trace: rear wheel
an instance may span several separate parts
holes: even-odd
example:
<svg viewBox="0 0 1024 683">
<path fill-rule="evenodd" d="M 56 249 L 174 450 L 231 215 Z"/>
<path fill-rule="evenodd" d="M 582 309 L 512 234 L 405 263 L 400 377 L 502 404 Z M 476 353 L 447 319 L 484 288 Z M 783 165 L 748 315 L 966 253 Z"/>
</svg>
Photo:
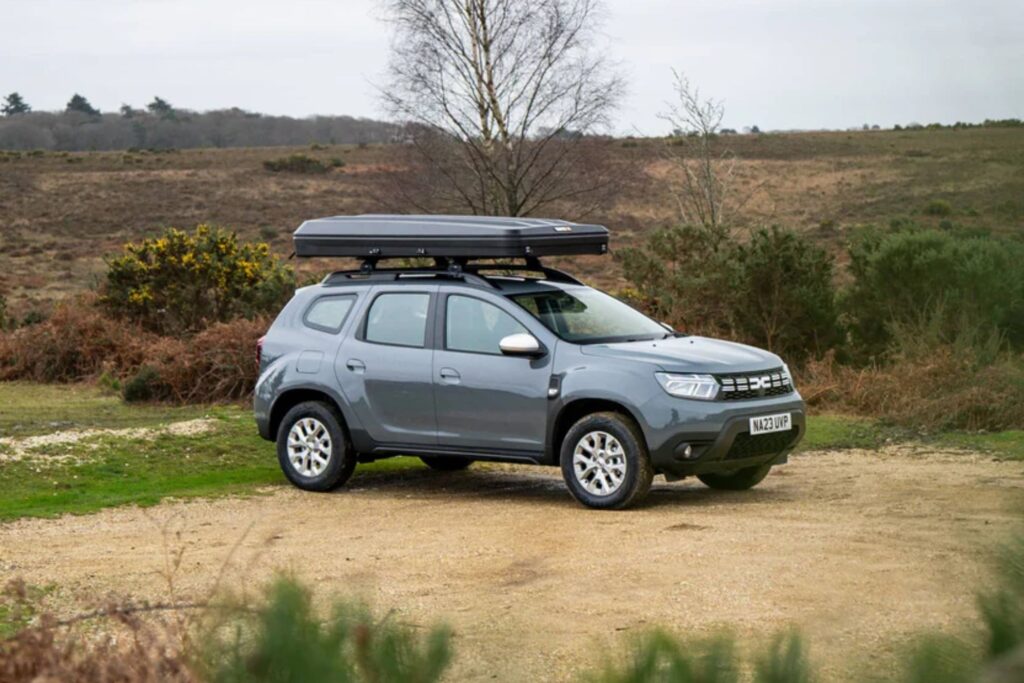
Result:
<svg viewBox="0 0 1024 683">
<path fill-rule="evenodd" d="M 576 422 L 566 434 L 561 447 L 561 465 L 564 479 L 571 494 L 580 502 L 588 507 L 600 509 L 623 509 L 639 502 L 648 494 L 653 477 L 653 470 L 642 434 L 634 422 L 626 416 L 612 412 L 602 412 L 589 415 Z"/>
<path fill-rule="evenodd" d="M 472 464 L 472 460 L 460 457 L 430 456 L 420 456 L 420 460 L 431 469 L 439 471 L 457 471 L 466 469 Z"/>
<path fill-rule="evenodd" d="M 335 407 L 322 402 L 312 401 L 298 404 L 285 415 L 278 430 L 277 445 L 279 463 L 286 477 L 297 487 L 311 491 L 329 491 L 343 484 L 352 476 L 356 463 L 356 454 L 349 446 L 344 429 L 342 417 Z"/>
<path fill-rule="evenodd" d="M 768 474 L 773 465 L 767 464 L 743 469 L 730 473 L 719 473 L 697 474 L 698 479 L 706 485 L 714 489 L 729 490 L 747 490 L 759 484 Z"/>
</svg>

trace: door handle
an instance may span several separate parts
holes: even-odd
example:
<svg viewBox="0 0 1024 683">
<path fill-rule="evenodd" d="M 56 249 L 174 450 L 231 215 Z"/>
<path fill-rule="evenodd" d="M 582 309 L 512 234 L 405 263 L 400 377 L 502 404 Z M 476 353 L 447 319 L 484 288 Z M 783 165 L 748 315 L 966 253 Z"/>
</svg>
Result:
<svg viewBox="0 0 1024 683">
<path fill-rule="evenodd" d="M 367 368 L 364 362 L 358 359 L 349 359 L 346 363 L 346 367 L 351 371 L 358 373 L 362 373 Z"/>
<path fill-rule="evenodd" d="M 458 384 L 461 376 L 455 369 L 445 367 L 440 369 L 440 377 L 443 383 Z"/>
</svg>

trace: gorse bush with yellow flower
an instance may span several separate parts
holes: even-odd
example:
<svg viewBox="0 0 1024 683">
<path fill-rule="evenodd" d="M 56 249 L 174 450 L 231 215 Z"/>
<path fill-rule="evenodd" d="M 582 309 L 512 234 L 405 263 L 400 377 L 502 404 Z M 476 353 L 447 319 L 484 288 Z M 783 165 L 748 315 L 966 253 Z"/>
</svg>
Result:
<svg viewBox="0 0 1024 683">
<path fill-rule="evenodd" d="M 138 322 L 146 329 L 160 334 L 180 336 L 196 332 L 214 323 L 276 313 L 292 294 L 295 287 L 295 271 L 272 256 L 266 243 L 241 243 L 236 234 L 218 227 L 200 225 L 191 233 L 170 227 L 161 236 L 125 245 L 122 254 L 110 260 L 100 303 L 114 316 Z"/>
</svg>

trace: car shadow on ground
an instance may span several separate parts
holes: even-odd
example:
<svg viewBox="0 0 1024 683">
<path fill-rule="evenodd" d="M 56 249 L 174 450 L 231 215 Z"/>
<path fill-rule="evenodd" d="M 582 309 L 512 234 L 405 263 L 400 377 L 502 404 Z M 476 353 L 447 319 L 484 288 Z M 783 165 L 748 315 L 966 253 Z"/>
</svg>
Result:
<svg viewBox="0 0 1024 683">
<path fill-rule="evenodd" d="M 433 498 L 446 498 L 456 500 L 518 502 L 566 507 L 580 507 L 567 490 L 556 468 L 493 469 L 488 467 L 474 466 L 467 470 L 456 472 L 440 472 L 427 469 L 414 469 L 359 473 L 358 468 L 355 477 L 337 493 Z M 769 486 L 742 492 L 720 491 L 709 489 L 694 478 L 679 482 L 667 483 L 659 477 L 655 481 L 648 496 L 637 508 L 656 508 L 664 506 L 709 506 L 719 504 L 774 504 L 794 499 L 793 490 L 788 486 Z"/>
</svg>

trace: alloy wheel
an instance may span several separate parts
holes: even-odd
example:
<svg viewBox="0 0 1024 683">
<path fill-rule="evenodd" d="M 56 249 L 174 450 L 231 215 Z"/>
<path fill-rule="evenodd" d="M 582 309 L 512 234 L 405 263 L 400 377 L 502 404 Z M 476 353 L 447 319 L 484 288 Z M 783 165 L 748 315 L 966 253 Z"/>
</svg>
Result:
<svg viewBox="0 0 1024 683">
<path fill-rule="evenodd" d="M 332 453 L 332 443 L 330 434 L 325 425 L 315 418 L 308 417 L 297 420 L 289 432 L 287 444 L 289 461 L 295 472 L 304 477 L 318 477 L 324 470 L 330 461 Z"/>
<path fill-rule="evenodd" d="M 625 480 L 627 464 L 624 450 L 619 440 L 610 433 L 603 431 L 592 431 L 584 435 L 576 444 L 573 454 L 573 471 L 578 482 L 590 495 L 605 496 L 615 493 L 622 485 Z"/>
</svg>

